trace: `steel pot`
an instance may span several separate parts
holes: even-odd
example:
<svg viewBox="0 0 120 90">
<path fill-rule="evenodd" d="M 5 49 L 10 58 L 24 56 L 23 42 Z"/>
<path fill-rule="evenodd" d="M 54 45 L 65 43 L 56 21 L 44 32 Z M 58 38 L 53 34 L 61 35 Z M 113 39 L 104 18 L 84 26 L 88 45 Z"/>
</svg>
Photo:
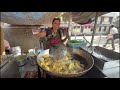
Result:
<svg viewBox="0 0 120 90">
<path fill-rule="evenodd" d="M 28 61 L 28 59 L 26 55 L 20 55 L 15 57 L 17 65 L 20 66 L 21 66 L 25 65 Z"/>
</svg>

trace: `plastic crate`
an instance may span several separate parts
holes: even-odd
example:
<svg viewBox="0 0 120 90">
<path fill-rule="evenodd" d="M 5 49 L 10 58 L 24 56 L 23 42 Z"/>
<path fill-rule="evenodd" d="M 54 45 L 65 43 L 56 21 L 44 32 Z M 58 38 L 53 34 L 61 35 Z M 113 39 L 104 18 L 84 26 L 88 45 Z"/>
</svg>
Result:
<svg viewBox="0 0 120 90">
<path fill-rule="evenodd" d="M 69 42 L 72 40 L 68 40 L 67 45 L 68 43 L 68 46 L 72 48 L 76 48 L 81 47 L 81 48 L 86 46 L 87 44 L 87 42 L 83 39 L 78 39 L 76 40 L 81 42 L 77 43 L 73 43 Z"/>
</svg>

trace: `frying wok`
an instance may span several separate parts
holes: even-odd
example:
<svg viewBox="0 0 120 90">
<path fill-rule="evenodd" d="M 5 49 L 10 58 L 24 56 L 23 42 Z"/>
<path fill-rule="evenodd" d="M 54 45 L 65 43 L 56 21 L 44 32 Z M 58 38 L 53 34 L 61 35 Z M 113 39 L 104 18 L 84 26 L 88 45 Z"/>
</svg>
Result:
<svg viewBox="0 0 120 90">
<path fill-rule="evenodd" d="M 79 49 L 75 49 L 69 48 L 68 51 L 72 53 L 73 58 L 78 59 L 76 60 L 80 61 L 80 63 L 85 65 L 85 70 L 81 72 L 79 72 L 75 74 L 62 74 L 54 72 L 48 71 L 43 68 L 38 64 L 39 66 L 40 70 L 41 69 L 49 75 L 53 77 L 66 78 L 76 78 L 81 76 L 85 74 L 92 68 L 94 64 L 94 60 L 90 54 L 84 51 Z M 37 63 L 39 63 L 40 58 L 44 55 L 47 54 L 49 54 L 49 49 L 46 50 L 38 55 L 37 58 Z"/>
</svg>

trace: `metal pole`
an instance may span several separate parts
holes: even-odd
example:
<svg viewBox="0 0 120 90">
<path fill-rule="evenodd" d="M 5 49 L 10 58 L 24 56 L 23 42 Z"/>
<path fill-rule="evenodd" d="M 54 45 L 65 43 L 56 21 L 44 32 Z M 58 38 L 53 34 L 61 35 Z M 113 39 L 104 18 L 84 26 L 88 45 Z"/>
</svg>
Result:
<svg viewBox="0 0 120 90">
<path fill-rule="evenodd" d="M 90 46 L 94 45 L 93 44 L 94 37 L 96 30 L 97 21 L 99 12 L 96 12 L 95 21 L 94 27 L 93 30 L 91 42 Z"/>
<path fill-rule="evenodd" d="M 100 35 L 98 45 L 99 46 L 101 39 L 101 34 L 102 36 L 101 32 Z"/>
<path fill-rule="evenodd" d="M 68 28 L 69 36 L 69 40 L 71 40 L 71 35 L 72 23 L 72 16 L 70 11 L 69 16 L 69 24 Z"/>
<path fill-rule="evenodd" d="M 77 28 L 77 24 L 76 22 L 75 34 L 75 39 L 76 41 L 76 36 Z"/>
</svg>

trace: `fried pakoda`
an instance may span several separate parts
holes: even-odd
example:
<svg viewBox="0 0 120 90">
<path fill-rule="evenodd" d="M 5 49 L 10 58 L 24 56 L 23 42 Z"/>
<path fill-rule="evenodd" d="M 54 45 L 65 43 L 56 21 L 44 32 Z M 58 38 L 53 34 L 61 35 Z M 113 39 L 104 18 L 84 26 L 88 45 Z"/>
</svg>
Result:
<svg viewBox="0 0 120 90">
<path fill-rule="evenodd" d="M 70 53 L 68 52 L 67 54 L 63 59 L 59 60 L 52 60 L 51 56 L 48 54 L 44 55 L 39 61 L 39 65 L 46 70 L 53 72 L 59 73 L 62 74 L 74 74 L 79 72 L 80 71 L 84 71 L 85 69 L 84 70 L 84 65 L 79 62 L 80 61 L 74 60 L 76 59 L 71 60 L 71 56 L 72 57 Z"/>
</svg>

